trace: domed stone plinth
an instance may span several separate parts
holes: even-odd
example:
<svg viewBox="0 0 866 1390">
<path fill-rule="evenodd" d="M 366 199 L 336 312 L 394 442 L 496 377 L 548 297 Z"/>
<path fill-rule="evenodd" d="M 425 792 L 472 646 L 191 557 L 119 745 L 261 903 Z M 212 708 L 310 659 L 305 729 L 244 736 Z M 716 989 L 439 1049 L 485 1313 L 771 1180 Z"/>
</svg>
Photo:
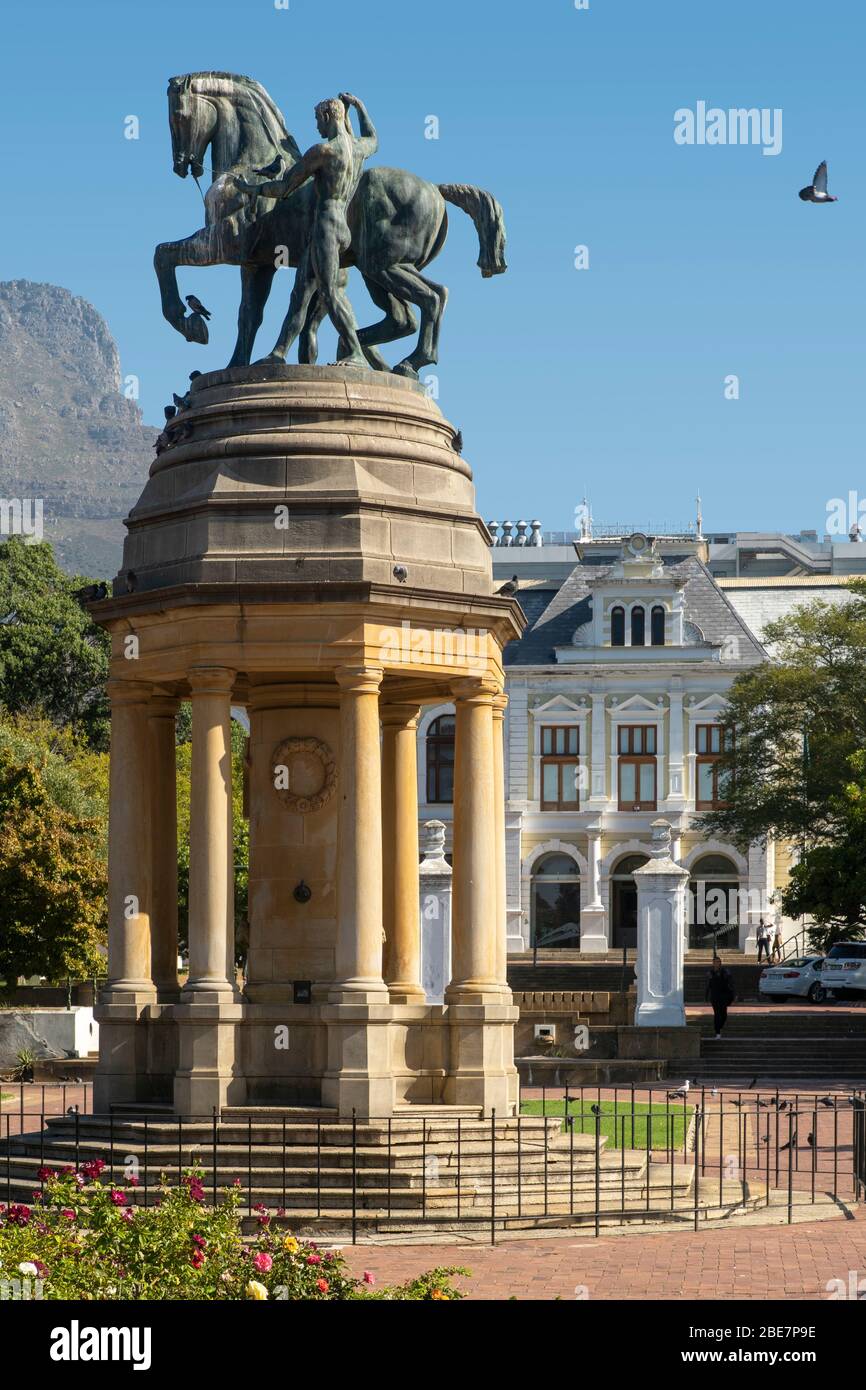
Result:
<svg viewBox="0 0 866 1390">
<path fill-rule="evenodd" d="M 325 1103 L 345 1115 L 387 1116 L 401 1101 L 471 1104 L 505 1115 L 516 1104 L 512 1010 L 505 974 L 504 808 L 502 745 L 502 647 L 523 628 L 519 604 L 493 592 L 489 534 L 476 512 L 470 468 L 454 448 L 454 431 L 416 382 L 355 369 L 260 366 L 199 376 L 129 520 L 124 565 L 113 596 L 91 607 L 112 636 L 109 984 L 99 1008 L 103 1047 L 97 1079 L 96 1106 L 159 1097 L 190 1117 L 229 1103 Z M 445 700 L 456 706 L 452 963 L 445 1005 L 428 1003 L 421 987 L 416 729 L 421 706 Z M 249 946 L 244 990 L 234 971 L 231 709 L 245 705 L 250 726 L 245 774 L 249 822 Z M 174 714 L 180 700 L 192 701 L 188 980 L 178 990 Z"/>
<path fill-rule="evenodd" d="M 129 517 L 122 570 L 114 589 L 117 595 L 129 587 L 137 593 L 187 584 L 338 584 L 362 582 L 477 595 L 491 593 L 489 534 L 475 511 L 471 469 L 454 448 L 455 430 L 417 382 L 389 374 L 350 368 L 262 365 L 203 374 L 192 382 L 189 408 L 180 412 L 167 430 L 172 444 L 155 459 L 145 490 Z"/>
</svg>

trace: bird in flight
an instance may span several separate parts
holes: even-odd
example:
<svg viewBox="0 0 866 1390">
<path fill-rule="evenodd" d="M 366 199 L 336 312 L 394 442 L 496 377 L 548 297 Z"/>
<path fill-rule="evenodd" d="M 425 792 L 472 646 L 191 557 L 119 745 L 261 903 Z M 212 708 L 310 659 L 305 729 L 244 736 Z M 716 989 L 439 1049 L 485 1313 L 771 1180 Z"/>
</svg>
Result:
<svg viewBox="0 0 866 1390">
<path fill-rule="evenodd" d="M 207 320 L 211 319 L 211 314 L 195 295 L 190 294 L 186 297 L 187 303 L 194 312 L 199 314 Z"/>
<path fill-rule="evenodd" d="M 801 200 L 817 203 L 824 203 L 839 200 L 827 192 L 827 161 L 822 161 L 816 170 L 811 184 L 800 190 L 798 195 Z"/>
</svg>

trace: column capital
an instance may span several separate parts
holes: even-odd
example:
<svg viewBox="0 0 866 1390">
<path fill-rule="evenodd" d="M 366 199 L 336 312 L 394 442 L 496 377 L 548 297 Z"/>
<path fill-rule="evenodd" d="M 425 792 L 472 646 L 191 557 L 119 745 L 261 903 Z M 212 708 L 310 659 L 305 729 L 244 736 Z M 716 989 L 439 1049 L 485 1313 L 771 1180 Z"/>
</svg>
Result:
<svg viewBox="0 0 866 1390">
<path fill-rule="evenodd" d="M 107 687 L 110 703 L 113 708 L 123 705 L 136 705 L 149 703 L 152 697 L 153 688 L 150 683 L 139 680 L 125 680 L 115 677 L 110 677 L 107 683 Z"/>
<path fill-rule="evenodd" d="M 382 724 L 387 727 L 407 728 L 416 728 L 421 714 L 421 706 L 407 703 L 385 704 L 381 709 L 380 716 Z"/>
<path fill-rule="evenodd" d="M 493 701 L 493 714 L 494 720 L 503 720 L 509 701 L 509 697 L 503 691 L 494 696 Z"/>
<path fill-rule="evenodd" d="M 383 667 L 374 665 L 347 665 L 336 669 L 335 677 L 340 688 L 348 693 L 357 694 L 378 694 L 384 674 Z"/>
<path fill-rule="evenodd" d="M 464 677 L 457 680 L 452 684 L 452 693 L 455 701 L 462 703 L 479 703 L 491 705 L 496 697 L 502 694 L 502 689 L 498 681 L 491 675 L 486 674 L 475 677 Z"/>
<path fill-rule="evenodd" d="M 148 713 L 150 718 L 169 718 L 174 719 L 178 711 L 181 702 L 178 698 L 165 695 L 154 695 L 149 701 Z"/>
<path fill-rule="evenodd" d="M 233 669 L 217 666 L 193 666 L 188 673 L 191 696 L 206 694 L 232 694 L 236 673 Z"/>
</svg>

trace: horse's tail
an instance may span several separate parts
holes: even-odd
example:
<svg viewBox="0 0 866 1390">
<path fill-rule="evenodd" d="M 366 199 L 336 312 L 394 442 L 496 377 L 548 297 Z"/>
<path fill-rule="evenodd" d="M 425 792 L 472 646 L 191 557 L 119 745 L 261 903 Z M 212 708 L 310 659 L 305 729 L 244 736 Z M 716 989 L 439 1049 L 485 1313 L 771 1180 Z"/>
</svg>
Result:
<svg viewBox="0 0 866 1390">
<path fill-rule="evenodd" d="M 445 200 L 459 207 L 471 217 L 478 233 L 480 249 L 478 263 L 483 277 L 487 278 L 504 272 L 507 268 L 505 257 L 505 230 L 503 210 L 497 200 L 490 194 L 474 186 L 453 184 L 439 184 L 439 191 Z"/>
</svg>

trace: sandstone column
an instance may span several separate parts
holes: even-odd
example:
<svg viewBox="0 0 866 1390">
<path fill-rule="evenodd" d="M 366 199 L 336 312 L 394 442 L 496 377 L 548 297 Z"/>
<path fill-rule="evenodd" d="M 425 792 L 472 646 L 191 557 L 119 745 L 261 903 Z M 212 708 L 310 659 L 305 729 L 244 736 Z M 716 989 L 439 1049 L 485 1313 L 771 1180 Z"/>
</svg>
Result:
<svg viewBox="0 0 866 1390">
<path fill-rule="evenodd" d="M 154 983 L 161 1002 L 170 1002 L 177 998 L 178 906 L 175 718 L 179 703 L 176 699 L 155 696 L 150 704 L 149 722 L 150 730 L 152 869 L 151 957 Z"/>
<path fill-rule="evenodd" d="M 506 875 L 505 810 L 504 745 L 505 712 L 509 698 L 502 692 L 493 698 L 493 774 L 494 814 L 494 842 L 496 885 L 495 943 L 496 947 L 496 978 L 503 989 L 507 989 L 507 898 Z"/>
<path fill-rule="evenodd" d="M 138 1100 L 146 1094 L 147 1026 L 143 1016 L 156 998 L 151 971 L 151 803 L 148 714 L 151 687 L 145 683 L 111 678 L 108 687 L 111 709 L 109 814 L 108 913 L 108 985 L 101 992 L 96 1012 L 100 1027 L 100 1056 L 94 1080 L 94 1110 L 107 1111 L 112 1103 Z"/>
<path fill-rule="evenodd" d="M 493 723 L 493 701 L 498 689 L 491 680 L 468 678 L 455 683 L 455 750 L 453 848 L 453 927 L 452 978 L 445 998 L 450 1002 L 481 1002 L 492 993 L 498 993 L 496 926 L 498 879 L 495 846 L 495 781 Z"/>
<path fill-rule="evenodd" d="M 383 708 L 382 773 L 383 902 L 384 942 L 384 977 L 392 1004 L 424 1002 L 425 997 L 421 982 L 421 948 L 419 910 L 419 855 L 417 769 L 417 729 L 420 706 L 397 704 Z"/>
<path fill-rule="evenodd" d="M 498 945 L 497 920 L 499 897 L 497 779 L 495 764 L 493 704 L 502 689 L 492 676 L 459 680 L 453 688 L 456 712 L 455 772 L 454 789 L 452 978 L 445 995 L 450 1033 L 450 1063 L 443 1094 L 446 1103 L 479 1105 L 485 1113 L 514 1114 L 518 1080 L 513 1061 L 513 1026 L 517 1013 L 500 978 L 502 956 Z"/>
<path fill-rule="evenodd" d="M 389 1027 L 393 1012 L 382 975 L 383 941 L 382 795 L 379 696 L 383 670 L 375 665 L 340 667 L 335 673 L 340 689 L 340 806 L 337 905 L 336 977 L 321 1015 L 328 1026 L 328 1066 L 322 1082 L 322 1103 L 336 1106 L 341 1117 L 384 1117 L 392 1113 L 395 1093 Z"/>
<path fill-rule="evenodd" d="M 104 1002 L 116 1003 L 133 1002 L 139 996 L 154 997 L 150 955 L 151 947 L 150 764 L 148 734 L 148 703 L 152 690 L 145 682 L 110 680 L 111 722 L 109 811 L 109 903 L 108 987 L 103 996 Z"/>
<path fill-rule="evenodd" d="M 234 996 L 234 933 L 232 808 L 231 729 L 230 709 L 234 672 L 220 667 L 197 667 L 190 671 L 192 710 L 192 760 L 190 818 L 189 945 L 189 976 L 183 992 Z"/>
<path fill-rule="evenodd" d="M 331 999 L 351 998 L 359 1002 L 388 1000 L 382 974 L 383 895 L 381 803 L 381 761 L 379 709 L 380 666 L 341 667 L 336 674 L 341 691 L 341 788 L 340 851 L 338 873 L 338 934 L 336 950 L 336 977 Z"/>
</svg>

